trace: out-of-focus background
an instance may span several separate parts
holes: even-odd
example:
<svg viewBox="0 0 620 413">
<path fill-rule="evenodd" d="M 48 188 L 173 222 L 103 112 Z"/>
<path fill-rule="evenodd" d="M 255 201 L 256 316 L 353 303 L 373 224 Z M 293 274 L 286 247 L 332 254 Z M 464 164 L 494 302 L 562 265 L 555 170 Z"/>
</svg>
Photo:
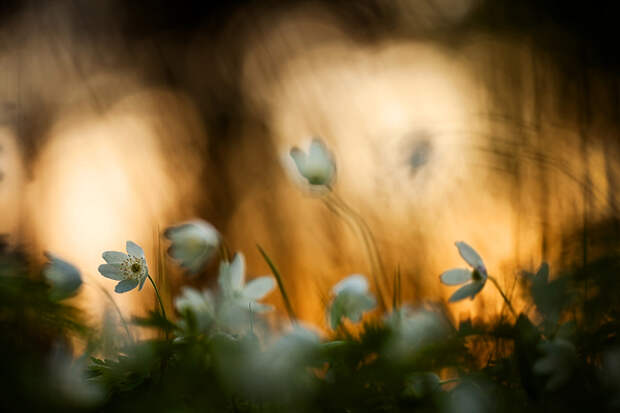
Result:
<svg viewBox="0 0 620 413">
<path fill-rule="evenodd" d="M 617 240 L 619 101 L 618 63 L 614 16 L 603 2 L 506 1 L 499 0 L 232 1 L 217 3 L 198 1 L 4 1 L 0 5 L 0 229 L 13 245 L 25 245 L 35 262 L 48 250 L 78 265 L 90 286 L 114 287 L 96 272 L 104 250 L 122 250 L 128 238 L 145 247 L 150 267 L 157 273 L 158 234 L 168 225 L 198 216 L 216 225 L 231 249 L 246 253 L 249 277 L 270 272 L 254 245 L 261 244 L 277 264 L 301 319 L 323 325 L 322 300 L 336 281 L 351 273 L 369 273 L 369 265 L 356 235 L 315 197 L 299 188 L 285 168 L 288 149 L 319 135 L 334 152 L 338 170 L 335 191 L 369 222 L 389 275 L 400 269 L 404 299 L 446 299 L 451 292 L 438 283 L 438 273 L 462 263 L 452 243 L 463 239 L 476 248 L 507 291 L 515 288 L 517 268 L 535 268 L 543 258 L 558 267 L 586 262 L 600 252 L 598 239 Z M 477 300 L 451 306 L 455 319 L 492 313 L 502 304 L 489 288 Z M 168 272 L 166 294 L 174 296 L 182 284 L 209 285 L 218 266 L 214 263 L 203 276 L 188 281 L 182 273 Z M 105 303 L 95 288 L 84 288 L 76 300 L 93 317 L 98 317 Z M 127 311 L 139 313 L 151 295 L 134 292 L 118 297 Z M 267 300 L 282 306 L 278 293 Z"/>
</svg>

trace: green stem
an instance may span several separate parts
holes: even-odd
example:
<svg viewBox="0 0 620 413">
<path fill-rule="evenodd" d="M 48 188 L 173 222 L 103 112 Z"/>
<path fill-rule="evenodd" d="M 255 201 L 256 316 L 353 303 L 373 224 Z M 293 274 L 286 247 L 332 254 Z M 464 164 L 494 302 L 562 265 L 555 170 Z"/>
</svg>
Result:
<svg viewBox="0 0 620 413">
<path fill-rule="evenodd" d="M 283 283 L 281 276 L 279 272 L 272 261 L 260 245 L 257 244 L 257 248 L 272 271 L 275 277 L 282 296 L 284 301 L 285 307 L 292 323 L 296 325 L 296 317 L 289 299 L 285 289 Z"/>
<path fill-rule="evenodd" d="M 156 285 L 150 275 L 147 272 L 147 276 L 155 290 L 156 294 L 159 304 L 162 315 L 166 323 L 166 325 L 168 324 L 168 320 L 166 314 L 160 294 L 158 289 Z M 167 336 L 168 327 L 166 327 L 166 334 Z"/>
<path fill-rule="evenodd" d="M 488 276 L 488 280 L 490 280 L 494 285 L 502 297 L 515 318 L 518 318 L 517 314 L 512 305 L 509 299 L 505 294 L 501 288 L 498 282 L 494 277 L 490 276 Z"/>
</svg>

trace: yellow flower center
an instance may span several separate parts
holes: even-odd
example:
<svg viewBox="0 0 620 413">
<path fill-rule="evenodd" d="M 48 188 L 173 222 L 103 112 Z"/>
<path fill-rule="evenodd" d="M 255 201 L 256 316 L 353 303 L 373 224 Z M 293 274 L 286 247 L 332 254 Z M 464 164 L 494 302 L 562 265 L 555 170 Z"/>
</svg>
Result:
<svg viewBox="0 0 620 413">
<path fill-rule="evenodd" d="M 120 269 L 125 279 L 137 280 L 141 280 L 145 276 L 146 272 L 146 264 L 143 258 L 134 256 L 130 256 L 122 262 L 120 266 Z"/>
</svg>

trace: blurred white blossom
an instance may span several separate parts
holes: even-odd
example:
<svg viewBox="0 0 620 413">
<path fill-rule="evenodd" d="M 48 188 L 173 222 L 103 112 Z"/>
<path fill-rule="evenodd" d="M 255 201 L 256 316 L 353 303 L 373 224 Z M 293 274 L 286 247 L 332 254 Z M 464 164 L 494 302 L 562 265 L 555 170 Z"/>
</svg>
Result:
<svg viewBox="0 0 620 413">
<path fill-rule="evenodd" d="M 336 170 L 335 164 L 332 156 L 328 149 L 320 139 L 314 138 L 311 143 L 307 153 L 296 147 L 292 148 L 289 155 L 292 157 L 301 176 L 307 180 L 309 184 L 316 186 L 329 186 L 332 182 L 334 178 Z"/>
<path fill-rule="evenodd" d="M 354 322 L 358 322 L 361 318 L 364 312 L 371 310 L 376 306 L 376 301 L 374 297 L 368 293 L 368 283 L 365 277 L 359 274 L 354 274 L 342 280 L 333 287 L 332 292 L 335 296 L 331 305 L 329 312 L 329 320 L 332 328 L 336 329 L 341 322 L 343 318 L 347 318 Z"/>
<path fill-rule="evenodd" d="M 55 392 L 57 398 L 67 404 L 79 407 L 93 407 L 103 401 L 105 394 L 101 385 L 97 382 L 87 377 L 87 364 L 85 358 L 74 359 L 70 352 L 62 346 L 58 345 L 54 349 L 51 355 L 48 367 L 48 375 L 50 386 Z"/>
<path fill-rule="evenodd" d="M 167 228 L 164 232 L 164 236 L 170 240 L 171 244 L 168 250 L 168 254 L 191 273 L 197 273 L 202 269 L 217 250 L 220 240 L 220 236 L 217 230 L 210 224 L 202 220 L 193 220 L 178 225 Z"/>
<path fill-rule="evenodd" d="M 249 362 L 252 366 L 253 371 L 257 373 L 254 377 L 248 377 L 248 386 L 255 392 L 264 396 L 275 395 L 282 399 L 293 399 L 306 396 L 313 390 L 313 375 L 307 368 L 315 365 L 317 356 L 320 346 L 320 340 L 318 334 L 310 329 L 297 324 L 289 331 L 269 345 L 264 351 L 256 351 L 252 353 L 252 358 Z M 282 394 L 283 387 L 287 389 L 286 394 Z"/>
<path fill-rule="evenodd" d="M 423 349 L 441 342 L 446 339 L 450 331 L 448 322 L 443 314 L 433 310 L 424 308 L 418 309 L 412 309 L 408 307 L 404 307 L 386 316 L 386 325 L 390 328 L 391 332 L 390 339 L 387 341 L 385 349 L 386 355 L 396 361 L 415 357 Z"/>
<path fill-rule="evenodd" d="M 208 290 L 199 291 L 190 287 L 183 287 L 180 296 L 175 299 L 175 306 L 178 312 L 182 314 L 191 313 L 195 320 L 197 329 L 201 331 L 205 330 L 215 319 L 215 301 L 212 293 Z M 186 321 L 181 319 L 181 327 L 186 328 L 188 327 Z"/>
<path fill-rule="evenodd" d="M 245 283 L 245 260 L 243 254 L 239 252 L 235 254 L 232 262 L 221 262 L 220 267 L 218 281 L 221 290 L 218 304 L 218 321 L 227 325 L 232 328 L 236 328 L 241 323 L 245 323 L 251 315 L 250 313 L 261 313 L 273 310 L 272 306 L 258 302 L 274 289 L 275 285 L 274 279 L 269 276 L 262 276 Z"/>
<path fill-rule="evenodd" d="M 77 268 L 71 264 L 50 253 L 44 253 L 49 260 L 49 262 L 45 267 L 43 272 L 46 279 L 51 287 L 50 295 L 53 300 L 61 300 L 75 295 L 82 284 L 81 274 Z"/>
<path fill-rule="evenodd" d="M 576 364 L 577 358 L 576 349 L 572 343 L 561 338 L 557 338 L 542 343 L 537 347 L 543 356 L 535 362 L 533 369 L 536 374 L 544 375 L 548 376 L 546 388 L 551 391 L 556 390 L 566 383 L 571 377 Z"/>
</svg>

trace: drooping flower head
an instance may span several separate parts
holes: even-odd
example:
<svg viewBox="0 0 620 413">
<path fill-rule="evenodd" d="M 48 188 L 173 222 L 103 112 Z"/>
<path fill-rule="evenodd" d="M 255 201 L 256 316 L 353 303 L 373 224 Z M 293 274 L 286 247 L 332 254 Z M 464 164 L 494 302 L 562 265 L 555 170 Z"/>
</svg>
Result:
<svg viewBox="0 0 620 413">
<path fill-rule="evenodd" d="M 336 170 L 335 164 L 332 156 L 325 144 L 319 138 L 314 138 L 311 143 L 307 153 L 296 147 L 292 148 L 289 155 L 292 157 L 301 176 L 307 180 L 310 185 L 317 186 L 329 186 L 332 182 L 334 178 Z"/>
<path fill-rule="evenodd" d="M 376 304 L 376 300 L 368 291 L 368 283 L 365 277 L 359 274 L 354 274 L 338 282 L 332 289 L 332 292 L 335 296 L 329 311 L 329 320 L 332 328 L 336 329 L 341 322 L 343 318 L 347 318 L 354 322 L 360 321 L 363 313 L 374 308 Z"/>
<path fill-rule="evenodd" d="M 180 265 L 186 269 L 191 273 L 197 273 L 203 268 L 219 246 L 220 237 L 218 231 L 210 224 L 202 220 L 193 220 L 178 225 L 167 228 L 164 232 L 164 236 L 170 240 L 171 244 L 168 250 L 168 254 L 174 259 L 178 261 Z"/>
<path fill-rule="evenodd" d="M 53 254 L 46 252 L 45 255 L 49 260 L 49 262 L 43 271 L 43 273 L 46 279 L 51 286 L 50 297 L 55 300 L 61 300 L 73 296 L 81 286 L 82 282 L 80 271 L 74 266 L 66 261 L 63 260 Z"/>
<path fill-rule="evenodd" d="M 105 277 L 110 279 L 119 281 L 115 288 L 115 292 L 122 293 L 129 291 L 138 286 L 140 291 L 148 275 L 148 269 L 143 249 L 132 241 L 127 241 L 126 246 L 127 254 L 116 251 L 105 251 L 102 256 L 106 263 L 99 266 L 98 271 Z"/>
<path fill-rule="evenodd" d="M 473 299 L 483 288 L 487 280 L 488 276 L 486 268 L 479 254 L 470 246 L 464 242 L 460 241 L 455 243 L 461 256 L 472 268 L 472 270 L 458 268 L 449 270 L 440 275 L 440 279 L 443 284 L 450 285 L 455 285 L 466 284 L 460 288 L 450 297 L 449 302 L 455 302 L 467 298 Z"/>
</svg>

